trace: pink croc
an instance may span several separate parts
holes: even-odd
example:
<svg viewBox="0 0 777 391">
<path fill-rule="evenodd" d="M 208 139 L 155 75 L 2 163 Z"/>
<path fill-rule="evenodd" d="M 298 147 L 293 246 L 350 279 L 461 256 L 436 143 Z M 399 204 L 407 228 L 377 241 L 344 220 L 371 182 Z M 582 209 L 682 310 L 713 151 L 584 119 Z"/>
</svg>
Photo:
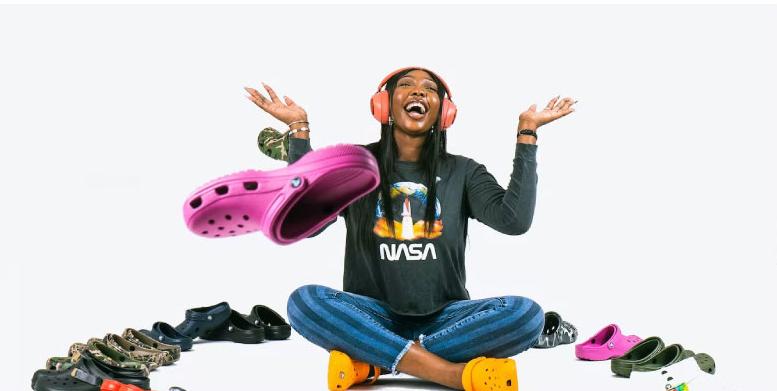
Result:
<svg viewBox="0 0 777 391">
<path fill-rule="evenodd" d="M 365 148 L 353 145 L 336 145 L 309 152 L 296 162 L 284 168 L 268 171 L 249 170 L 219 178 L 199 188 L 184 203 L 184 219 L 189 229 L 199 235 L 212 238 L 234 236 L 260 230 L 275 243 L 286 245 L 307 237 L 335 218 L 346 207 L 377 187 L 380 181 L 377 163 L 371 153 Z"/>
<path fill-rule="evenodd" d="M 622 356 L 643 339 L 635 335 L 623 336 L 618 325 L 612 324 L 604 328 L 595 335 L 583 343 L 576 345 L 576 355 L 580 360 L 598 361 L 607 360 Z"/>
</svg>

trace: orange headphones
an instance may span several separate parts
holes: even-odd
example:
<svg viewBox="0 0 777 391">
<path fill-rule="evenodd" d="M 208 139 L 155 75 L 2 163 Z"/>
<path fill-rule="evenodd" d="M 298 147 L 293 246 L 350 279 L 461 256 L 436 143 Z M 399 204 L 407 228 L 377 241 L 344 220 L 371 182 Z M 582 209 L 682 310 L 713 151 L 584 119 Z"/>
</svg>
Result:
<svg viewBox="0 0 777 391">
<path fill-rule="evenodd" d="M 457 109 L 455 104 L 449 99 L 453 97 L 450 89 L 443 79 L 435 73 L 425 68 L 419 67 L 406 67 L 397 70 L 391 73 L 382 80 L 378 87 L 377 91 L 372 97 L 370 103 L 370 108 L 373 116 L 382 124 L 388 124 L 390 115 L 390 97 L 388 91 L 382 89 L 390 78 L 401 72 L 412 69 L 418 69 L 423 70 L 433 75 L 439 79 L 446 91 L 446 97 L 443 98 L 442 105 L 442 111 L 437 123 L 437 128 L 441 130 L 445 130 L 452 125 L 456 117 Z"/>
</svg>

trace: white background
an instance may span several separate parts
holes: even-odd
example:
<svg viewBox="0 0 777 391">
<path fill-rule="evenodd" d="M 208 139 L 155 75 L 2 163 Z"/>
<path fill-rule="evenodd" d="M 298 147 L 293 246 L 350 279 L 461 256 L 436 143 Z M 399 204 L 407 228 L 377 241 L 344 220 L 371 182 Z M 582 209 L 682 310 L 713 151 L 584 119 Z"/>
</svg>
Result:
<svg viewBox="0 0 777 391">
<path fill-rule="evenodd" d="M 159 319 L 177 325 L 187 308 L 227 301 L 242 313 L 261 302 L 284 313 L 288 294 L 299 285 L 315 283 L 341 288 L 344 227 L 341 221 L 314 239 L 281 248 L 259 234 L 211 241 L 190 234 L 183 223 L 181 206 L 192 189 L 215 177 L 246 168 L 272 169 L 284 166 L 259 154 L 254 137 L 263 126 L 282 126 L 243 97 L 242 87 L 264 81 L 295 100 L 309 112 L 314 148 L 341 142 L 364 143 L 378 139 L 378 126 L 368 111 L 368 99 L 384 75 L 398 67 L 417 64 L 438 71 L 450 85 L 460 113 L 449 134 L 449 151 L 483 162 L 503 185 L 509 177 L 518 114 L 533 102 L 541 106 L 557 93 L 580 99 L 575 113 L 540 129 L 538 202 L 532 229 L 521 237 L 504 236 L 478 223 L 471 224 L 468 252 L 468 287 L 474 299 L 508 294 L 529 296 L 578 326 L 583 340 L 611 322 L 644 337 L 654 335 L 716 357 L 720 379 L 742 390 L 773 386 L 774 306 L 777 247 L 775 120 L 777 7 L 451 6 L 359 7 L 355 6 L 0 7 L 0 119 L 2 179 L 2 285 L 2 389 L 28 389 L 31 375 L 49 356 L 64 355 L 71 343 L 129 328 L 146 328 Z M 325 389 L 326 353 L 295 333 L 289 341 L 248 346 L 223 343 L 198 344 L 175 365 L 152 373 L 152 386 L 159 391 L 176 384 L 190 390 Z M 637 390 L 633 381 L 613 378 L 608 364 L 576 361 L 571 345 L 548 351 L 533 350 L 518 356 L 521 390 Z M 436 388 L 428 383 L 389 377 L 378 389 Z"/>
</svg>

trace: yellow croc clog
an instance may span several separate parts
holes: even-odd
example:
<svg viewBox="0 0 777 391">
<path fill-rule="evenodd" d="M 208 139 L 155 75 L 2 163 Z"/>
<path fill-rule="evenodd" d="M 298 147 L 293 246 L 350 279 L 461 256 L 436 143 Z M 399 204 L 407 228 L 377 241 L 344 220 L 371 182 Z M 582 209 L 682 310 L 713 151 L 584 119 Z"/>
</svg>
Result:
<svg viewBox="0 0 777 391">
<path fill-rule="evenodd" d="M 478 357 L 468 362 L 466 365 L 462 375 L 462 385 L 466 391 L 480 391 L 503 390 L 518 391 L 518 384 L 516 364 L 513 359 L 503 358 L 494 358 Z"/>
<path fill-rule="evenodd" d="M 351 359 L 347 354 L 333 349 L 330 353 L 328 368 L 328 388 L 332 391 L 345 390 L 353 385 L 363 383 L 367 380 L 371 366 L 374 374 L 372 379 L 369 384 L 375 383 L 380 375 L 380 368 L 369 364 Z"/>
</svg>

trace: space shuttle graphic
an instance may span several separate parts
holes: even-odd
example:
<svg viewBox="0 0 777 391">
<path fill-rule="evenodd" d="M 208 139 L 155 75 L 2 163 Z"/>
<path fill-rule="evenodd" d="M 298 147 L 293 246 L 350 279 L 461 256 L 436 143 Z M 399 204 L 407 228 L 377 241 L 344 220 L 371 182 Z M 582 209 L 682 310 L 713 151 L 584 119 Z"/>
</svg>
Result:
<svg viewBox="0 0 777 391">
<path fill-rule="evenodd" d="M 409 197 L 405 197 L 401 217 L 402 215 L 402 220 L 401 224 L 402 228 L 401 238 L 404 240 L 410 240 L 414 239 L 414 233 L 412 216 L 410 202 Z"/>
</svg>

